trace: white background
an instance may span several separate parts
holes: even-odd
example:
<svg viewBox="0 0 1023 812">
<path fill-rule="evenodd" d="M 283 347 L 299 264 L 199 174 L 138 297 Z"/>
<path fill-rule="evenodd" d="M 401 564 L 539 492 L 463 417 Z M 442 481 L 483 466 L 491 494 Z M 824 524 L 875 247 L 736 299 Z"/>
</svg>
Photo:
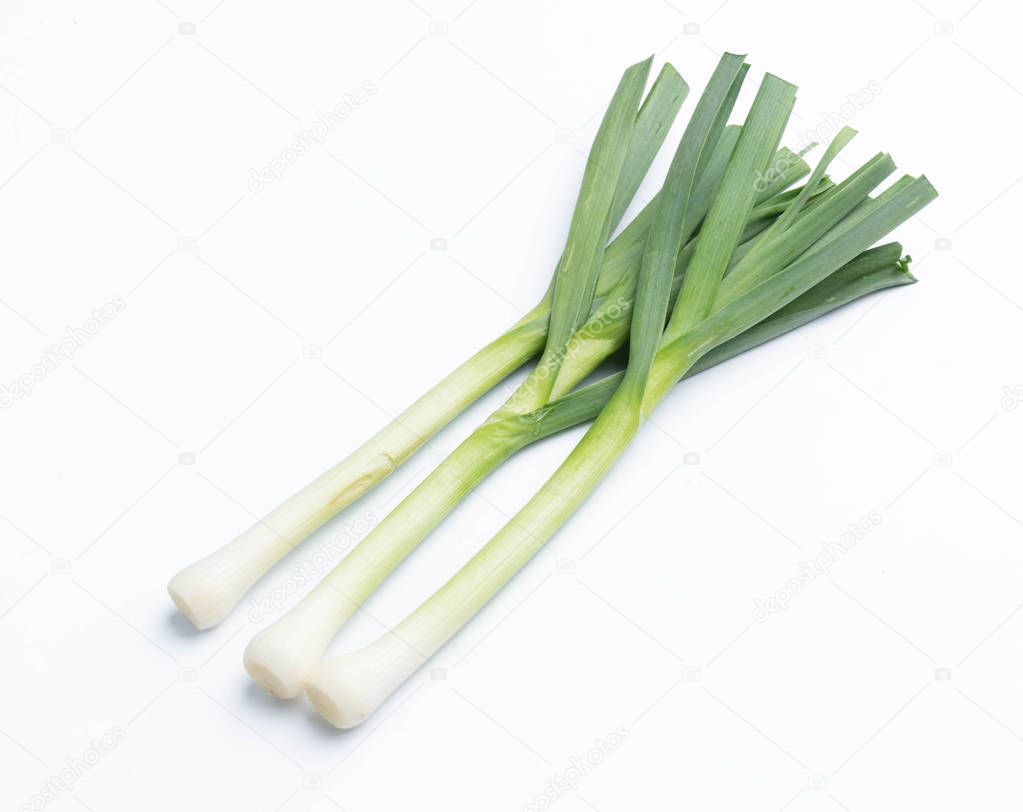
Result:
<svg viewBox="0 0 1023 812">
<path fill-rule="evenodd" d="M 520 810 L 619 725 L 628 737 L 553 805 L 557 810 L 791 810 L 1018 809 L 1021 804 L 1023 573 L 1019 461 L 1023 446 L 1023 280 L 1018 263 L 1023 79 L 1017 6 L 998 0 L 873 0 L 850 7 L 800 2 L 397 0 L 358 3 L 161 0 L 76 4 L 5 2 L 0 23 L 0 383 L 14 382 L 52 344 L 118 295 L 125 310 L 0 416 L 0 805 L 15 810 L 104 733 L 121 729 L 125 739 L 50 804 L 56 809 Z M 875 80 L 881 90 L 847 122 L 862 132 L 835 174 L 885 148 L 906 172 L 927 172 L 943 197 L 900 231 L 921 283 L 864 301 L 678 388 L 579 516 L 448 647 L 359 730 L 336 732 L 301 702 L 274 702 L 246 679 L 240 653 L 257 628 L 244 606 L 220 627 L 200 635 L 174 614 L 164 584 L 178 568 L 218 546 L 343 455 L 539 298 L 558 255 L 591 136 L 622 68 L 652 52 L 674 63 L 694 88 L 686 114 L 723 49 L 750 53 L 754 79 L 768 69 L 801 86 L 790 145 Z M 578 431 L 526 451 L 485 483 L 386 584 L 336 642 L 338 652 L 363 645 L 418 604 L 516 510 L 574 444 Z M 503 398 L 493 391 L 390 480 L 315 536 L 323 542 L 364 518 L 379 517 Z M 378 91 L 326 139 L 257 194 L 246 183 L 326 111 L 368 80 Z M 784 588 L 803 563 L 875 510 L 878 525 L 765 623 L 753 619 L 754 602 Z M 312 548 L 307 545 L 258 587 L 255 598 L 282 582 Z M 662 157 L 642 193 L 647 198 L 666 168 Z"/>
</svg>

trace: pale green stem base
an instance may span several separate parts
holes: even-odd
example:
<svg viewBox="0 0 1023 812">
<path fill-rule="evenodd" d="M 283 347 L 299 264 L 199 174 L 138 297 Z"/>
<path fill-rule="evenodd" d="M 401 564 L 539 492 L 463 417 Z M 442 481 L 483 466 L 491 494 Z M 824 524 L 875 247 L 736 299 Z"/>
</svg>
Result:
<svg viewBox="0 0 1023 812">
<path fill-rule="evenodd" d="M 482 395 L 543 348 L 546 330 L 542 304 L 511 330 L 476 353 L 356 451 L 317 478 L 227 545 L 179 572 L 168 585 L 168 591 L 182 613 L 199 629 L 207 629 L 222 621 L 257 580 L 316 529 L 383 480 L 438 431 Z"/>
<path fill-rule="evenodd" d="M 317 708 L 333 725 L 347 729 L 360 723 L 466 623 L 489 599 L 494 596 L 571 516 L 595 488 L 636 434 L 641 423 L 635 404 L 616 396 L 599 416 L 570 455 L 536 495 L 461 570 L 391 632 L 357 652 L 325 660 L 310 678 L 306 691 Z"/>
<path fill-rule="evenodd" d="M 335 635 L 386 577 L 442 522 L 470 491 L 520 448 L 532 441 L 533 437 L 516 418 L 522 409 L 531 410 L 539 397 L 538 376 L 534 371 L 508 401 L 417 486 L 365 539 L 289 612 L 258 634 L 246 648 L 243 660 L 248 673 L 274 696 L 289 698 L 298 695 Z M 566 358 L 559 377 L 559 384 L 571 388 L 584 379 L 605 356 L 584 353 Z M 610 354 L 624 342 L 624 334 L 618 342 L 597 342 Z"/>
</svg>

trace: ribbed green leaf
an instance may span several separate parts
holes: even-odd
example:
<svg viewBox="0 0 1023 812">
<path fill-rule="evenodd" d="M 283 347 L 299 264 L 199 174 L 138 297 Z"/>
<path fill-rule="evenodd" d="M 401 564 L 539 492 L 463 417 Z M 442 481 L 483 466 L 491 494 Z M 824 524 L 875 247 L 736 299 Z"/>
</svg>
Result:
<svg viewBox="0 0 1023 812">
<path fill-rule="evenodd" d="M 889 155 L 880 154 L 855 171 L 851 176 L 827 192 L 786 230 L 778 232 L 776 227 L 781 218 L 773 223 L 729 272 L 720 285 L 715 303 L 716 307 L 733 300 L 754 285 L 772 275 L 805 251 L 868 198 L 870 192 L 895 171 L 895 165 Z"/>
<path fill-rule="evenodd" d="M 808 254 L 822 249 L 841 237 L 870 214 L 894 200 L 907 189 L 913 187 L 918 180 L 910 176 L 906 175 L 900 178 L 878 195 L 863 202 L 855 209 L 834 228 L 820 238 L 808 252 Z"/>
<path fill-rule="evenodd" d="M 788 228 L 800 213 L 803 207 L 810 199 L 829 165 L 840 152 L 856 136 L 856 131 L 849 127 L 843 127 L 829 145 L 821 159 L 815 167 L 810 177 L 801 192 L 773 225 L 765 237 L 769 239 Z"/>
<path fill-rule="evenodd" d="M 636 398 L 641 401 L 648 373 L 663 332 L 676 261 L 690 220 L 695 220 L 689 208 L 699 175 L 708 165 L 733 107 L 747 69 L 742 55 L 724 54 L 694 111 L 676 152 L 660 195 L 658 209 L 647 236 L 637 287 L 631 330 L 629 363 L 625 386 L 631 388 Z"/>
<path fill-rule="evenodd" d="M 902 261 L 902 246 L 898 243 L 889 243 L 861 253 L 858 257 L 764 320 L 701 357 L 686 376 L 691 376 L 753 348 L 777 336 L 806 324 L 831 311 L 867 294 L 890 287 L 912 284 L 917 281 L 908 270 L 906 262 Z"/>
<path fill-rule="evenodd" d="M 688 85 L 671 64 L 667 62 L 660 71 L 637 114 L 629 150 L 620 174 L 611 217 L 611 231 L 616 228 L 647 173 L 689 91 Z"/>
<path fill-rule="evenodd" d="M 719 191 L 707 216 L 668 328 L 670 337 L 681 335 L 710 312 L 720 283 L 747 221 L 757 193 L 757 182 L 769 168 L 769 163 L 776 151 L 795 100 L 796 87 L 768 73 L 759 89 L 731 158 Z"/>
<path fill-rule="evenodd" d="M 564 250 L 556 274 L 547 346 L 544 356 L 548 360 L 559 354 L 572 333 L 589 315 L 601 263 L 611 227 L 611 216 L 620 175 L 624 166 L 636 125 L 637 112 L 651 63 L 651 58 L 627 68 L 601 123 L 590 152 Z"/>
<path fill-rule="evenodd" d="M 876 291 L 914 283 L 915 279 L 901 260 L 902 246 L 896 242 L 864 251 L 851 262 L 762 321 L 704 355 L 684 376 L 688 378 L 806 324 L 853 301 Z M 624 379 L 625 372 L 616 372 L 562 397 L 548 405 L 520 418 L 529 428 L 530 437 L 539 439 L 593 419 L 606 404 Z"/>
<path fill-rule="evenodd" d="M 623 281 L 623 274 L 634 274 L 625 286 L 631 296 L 647 232 L 656 212 L 660 197 L 660 191 L 607 247 L 594 298 L 604 298 Z M 690 206 L 691 217 L 687 217 L 684 239 L 689 240 L 706 215 L 719 187 L 732 152 L 741 132 L 741 126 L 732 125 L 725 128 L 693 191 Z M 776 153 L 771 163 L 786 167 L 771 183 L 758 193 L 755 215 L 772 218 L 780 214 L 799 191 L 795 189 L 790 192 L 781 191 L 810 173 L 810 167 L 787 148 L 783 148 Z M 827 188 L 820 188 L 816 194 L 822 193 Z"/>
<path fill-rule="evenodd" d="M 827 277 L 908 219 L 938 196 L 926 177 L 920 177 L 909 186 L 850 227 L 840 236 L 822 248 L 807 252 L 794 262 L 730 303 L 715 311 L 686 334 L 674 340 L 662 349 L 659 358 L 665 357 L 666 368 L 673 368 L 680 376 L 702 355 L 754 325 Z"/>
<path fill-rule="evenodd" d="M 688 85 L 670 63 L 665 63 L 637 113 L 631 139 L 631 145 L 618 178 L 609 229 L 612 233 L 620 222 L 625 211 L 631 203 L 651 164 L 669 132 L 672 124 L 688 93 Z M 650 220 L 641 221 L 642 213 L 632 221 L 630 235 L 622 235 L 627 240 L 633 238 L 637 233 L 644 236 Z M 561 267 L 562 257 L 559 261 L 543 301 L 548 308 L 552 305 L 554 288 Z M 605 289 L 614 283 L 618 277 L 610 278 L 602 265 L 596 295 L 600 295 L 601 286 Z"/>
</svg>

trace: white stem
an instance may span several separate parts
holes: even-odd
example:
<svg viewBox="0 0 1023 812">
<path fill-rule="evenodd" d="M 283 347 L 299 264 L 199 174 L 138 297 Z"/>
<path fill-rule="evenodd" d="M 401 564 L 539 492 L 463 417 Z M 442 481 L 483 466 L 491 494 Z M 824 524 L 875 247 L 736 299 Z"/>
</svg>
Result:
<svg viewBox="0 0 1023 812">
<path fill-rule="evenodd" d="M 336 727 L 346 729 L 359 725 L 428 659 L 432 652 L 420 652 L 392 634 L 383 636 L 359 651 L 324 660 L 314 673 L 306 688 L 307 694 L 317 711 Z M 436 648 L 443 644 L 442 640 L 437 643 Z"/>
<path fill-rule="evenodd" d="M 314 668 L 334 636 L 334 626 L 321 622 L 323 617 L 338 619 L 352 617 L 359 605 L 339 592 L 328 589 L 313 591 L 280 620 L 260 632 L 246 647 L 243 657 L 244 666 L 249 675 L 275 697 L 285 699 L 294 698 L 302 692 L 307 676 Z"/>
<path fill-rule="evenodd" d="M 297 696 L 337 632 L 386 577 L 428 536 L 473 488 L 516 451 L 533 439 L 532 433 L 515 419 L 522 413 L 543 404 L 545 395 L 539 388 L 544 376 L 534 372 L 493 416 L 465 440 L 384 519 L 367 537 L 318 584 L 296 607 L 254 638 L 244 652 L 244 664 L 250 675 L 274 696 L 289 698 Z M 617 339 L 602 337 L 579 341 L 579 348 L 565 359 L 558 385 L 571 389 L 623 343 L 625 334 L 623 330 Z"/>
<path fill-rule="evenodd" d="M 225 546 L 180 571 L 168 584 L 168 591 L 180 611 L 200 630 L 215 626 L 225 618 L 257 580 L 305 538 L 339 510 L 372 488 L 395 469 L 397 462 L 385 452 L 369 457 L 360 451 L 329 470 Z M 381 435 L 376 435 L 374 445 L 386 446 Z M 393 433 L 394 423 L 381 433 Z"/>
<path fill-rule="evenodd" d="M 484 424 L 471 435 L 376 526 L 371 533 L 289 612 L 258 634 L 245 649 L 244 664 L 249 674 L 273 695 L 285 698 L 295 697 L 303 690 L 305 679 L 314 669 L 337 632 L 376 588 L 413 549 L 446 517 L 477 484 L 528 440 L 515 421 Z"/>
<path fill-rule="evenodd" d="M 653 363 L 641 397 L 624 382 L 565 461 L 524 507 L 459 571 L 385 637 L 356 652 L 325 660 L 307 683 L 307 693 L 319 711 L 334 725 L 347 728 L 362 722 L 447 641 L 510 580 L 586 499 L 630 442 L 643 420 L 705 353 L 762 321 L 821 281 L 843 264 L 835 257 L 823 262 L 791 265 L 685 335 L 661 348 Z M 824 301 L 831 308 L 843 302 L 832 291 Z"/>
<path fill-rule="evenodd" d="M 545 335 L 544 321 L 536 318 L 540 306 L 514 328 L 479 351 L 350 456 L 320 476 L 224 547 L 180 571 L 168 584 L 168 591 L 180 611 L 199 629 L 207 629 L 221 622 L 260 577 L 331 517 L 377 485 L 433 435 L 478 398 L 542 348 Z"/>
<path fill-rule="evenodd" d="M 410 675 L 452 637 L 539 549 L 585 500 L 632 438 L 639 427 L 639 411 L 633 403 L 612 399 L 573 451 L 537 494 L 454 576 L 387 635 L 359 651 L 326 659 L 310 678 L 305 691 L 319 711 L 336 727 L 350 727 L 360 723 L 391 695 Z"/>
</svg>

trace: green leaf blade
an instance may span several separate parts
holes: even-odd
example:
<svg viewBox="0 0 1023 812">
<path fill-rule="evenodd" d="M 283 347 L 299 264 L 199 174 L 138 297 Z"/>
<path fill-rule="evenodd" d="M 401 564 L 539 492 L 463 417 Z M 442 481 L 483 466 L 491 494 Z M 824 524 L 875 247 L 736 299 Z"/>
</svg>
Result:
<svg viewBox="0 0 1023 812">
<path fill-rule="evenodd" d="M 768 73 L 757 93 L 730 161 L 720 188 L 708 214 L 668 329 L 669 338 L 678 336 L 703 319 L 711 310 L 721 281 L 755 202 L 758 182 L 778 148 L 784 128 L 794 105 L 796 87 Z"/>
<path fill-rule="evenodd" d="M 677 257 L 686 234 L 688 221 L 695 220 L 690 211 L 694 189 L 713 156 L 715 147 L 722 134 L 748 68 L 742 55 L 724 54 L 696 107 L 673 159 L 660 195 L 657 212 L 647 236 L 637 288 L 631 328 L 629 366 L 623 386 L 641 403 L 649 370 L 662 337 Z"/>
<path fill-rule="evenodd" d="M 590 311 L 601 262 L 611 229 L 611 215 L 620 176 L 626 160 L 636 122 L 637 112 L 651 64 L 651 58 L 626 69 L 602 121 L 589 156 L 566 243 L 556 274 L 554 285 L 550 327 L 545 355 L 546 360 L 560 351 L 572 333 L 586 318 Z"/>
</svg>

